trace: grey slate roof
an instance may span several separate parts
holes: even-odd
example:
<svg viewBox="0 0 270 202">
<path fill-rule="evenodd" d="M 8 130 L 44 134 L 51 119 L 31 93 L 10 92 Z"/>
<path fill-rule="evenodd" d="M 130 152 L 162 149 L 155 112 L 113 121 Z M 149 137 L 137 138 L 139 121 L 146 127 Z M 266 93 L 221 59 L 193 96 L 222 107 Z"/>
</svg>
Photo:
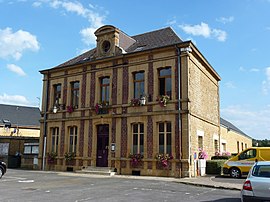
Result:
<svg viewBox="0 0 270 202">
<path fill-rule="evenodd" d="M 183 42 L 172 29 L 171 27 L 168 27 L 150 32 L 149 32 L 142 34 L 129 37 L 133 39 L 136 41 L 136 42 L 126 49 L 124 50 L 126 53 L 130 53 L 148 50 L 156 48 L 159 48 L 167 46 L 172 45 L 178 44 Z M 59 65 L 54 68 L 56 68 L 68 66 L 82 63 L 91 61 L 95 58 L 96 48 L 94 48 L 78 56 Z"/>
<path fill-rule="evenodd" d="M 35 107 L 19 106 L 14 105 L 10 105 L 0 104 L 0 125 L 2 126 L 4 125 L 3 120 L 9 120 L 11 124 L 11 127 L 16 127 L 18 123 L 19 128 L 20 127 L 40 127 L 40 125 L 39 121 L 41 117 L 39 108 Z"/>
<path fill-rule="evenodd" d="M 247 135 L 242 131 L 234 125 L 228 121 L 220 117 L 220 125 L 222 125 L 229 129 L 234 131 L 238 133 L 248 137 L 250 138 L 252 138 Z"/>
</svg>

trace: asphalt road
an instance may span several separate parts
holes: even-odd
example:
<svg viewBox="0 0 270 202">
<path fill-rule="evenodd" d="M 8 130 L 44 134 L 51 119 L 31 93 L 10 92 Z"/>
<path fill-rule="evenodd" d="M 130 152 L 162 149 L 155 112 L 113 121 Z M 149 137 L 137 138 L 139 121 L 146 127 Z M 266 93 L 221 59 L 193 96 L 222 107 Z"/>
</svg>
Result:
<svg viewBox="0 0 270 202">
<path fill-rule="evenodd" d="M 33 171 L 17 170 L 9 169 L 0 181 L 0 202 L 48 202 L 67 202 L 108 201 L 112 202 L 125 201 L 149 201 L 162 202 L 171 201 L 196 202 L 200 201 L 204 202 L 209 201 L 223 202 L 227 201 L 236 202 L 240 202 L 239 191 L 226 190 L 193 186 L 162 180 L 162 178 L 157 180 L 139 179 L 134 179 L 127 177 L 111 177 L 87 175 L 73 173 Z"/>
</svg>

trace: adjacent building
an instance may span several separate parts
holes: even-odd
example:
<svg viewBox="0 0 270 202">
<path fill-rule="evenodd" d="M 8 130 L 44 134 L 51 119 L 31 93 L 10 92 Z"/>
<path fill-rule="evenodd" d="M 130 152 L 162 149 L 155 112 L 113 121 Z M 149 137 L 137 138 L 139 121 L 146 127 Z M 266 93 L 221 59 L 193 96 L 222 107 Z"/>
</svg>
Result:
<svg viewBox="0 0 270 202">
<path fill-rule="evenodd" d="M 198 158 L 199 149 L 205 150 L 209 157 L 215 154 L 216 150 L 220 151 L 220 141 L 216 144 L 216 139 L 220 140 L 220 104 L 219 85 L 220 77 L 202 54 L 191 41 L 182 41 L 170 27 L 133 36 L 128 35 L 116 27 L 110 25 L 106 25 L 96 30 L 95 34 L 97 39 L 96 47 L 64 63 L 52 68 L 40 71 L 43 76 L 43 91 L 39 164 L 44 169 L 66 170 L 68 169 L 77 170 L 88 167 L 104 167 L 113 168 L 119 174 L 130 174 L 134 173 L 143 175 L 185 177 L 194 175 L 194 158 Z"/>
<path fill-rule="evenodd" d="M 39 108 L 35 107 L 20 106 L 14 105 L 10 105 L 0 104 L 0 158 L 5 161 L 8 165 L 8 167 L 13 167 L 32 168 L 37 167 L 37 160 L 39 149 L 40 125 L 39 121 L 40 119 L 40 112 Z M 35 166 L 34 164 L 34 157 L 36 160 Z"/>
<path fill-rule="evenodd" d="M 250 147 L 252 147 L 252 138 L 246 134 L 237 127 L 230 122 L 222 118 L 220 118 L 221 131 L 220 140 L 220 152 L 223 153 L 229 152 L 233 154 L 236 154 Z M 216 139 L 218 138 L 217 136 Z"/>
</svg>

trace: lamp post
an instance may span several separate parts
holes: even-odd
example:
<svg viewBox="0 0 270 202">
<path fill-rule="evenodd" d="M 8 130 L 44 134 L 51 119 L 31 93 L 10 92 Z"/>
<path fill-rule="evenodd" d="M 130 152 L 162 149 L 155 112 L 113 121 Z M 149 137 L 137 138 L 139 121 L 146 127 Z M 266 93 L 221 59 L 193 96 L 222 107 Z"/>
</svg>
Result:
<svg viewBox="0 0 270 202">
<path fill-rule="evenodd" d="M 17 126 L 16 131 L 18 137 L 19 130 L 18 121 L 18 115 L 17 117 L 17 119 L 16 128 Z M 16 110 L 17 113 L 15 114 L 19 115 L 18 114 L 19 107 L 17 105 Z"/>
</svg>

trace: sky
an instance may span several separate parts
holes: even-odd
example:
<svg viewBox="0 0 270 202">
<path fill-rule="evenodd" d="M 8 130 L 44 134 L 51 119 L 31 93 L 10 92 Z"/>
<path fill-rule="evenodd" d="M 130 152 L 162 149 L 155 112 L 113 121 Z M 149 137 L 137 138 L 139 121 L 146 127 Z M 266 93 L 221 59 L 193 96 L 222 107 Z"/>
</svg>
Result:
<svg viewBox="0 0 270 202">
<path fill-rule="evenodd" d="M 220 111 L 221 117 L 232 123 L 246 134 L 256 139 L 270 139 L 270 50 L 270 0 L 177 0 L 166 1 L 162 0 L 135 1 L 121 0 L 87 0 L 83 1 L 63 0 L 0 0 L 0 104 L 32 106 L 40 107 L 42 94 L 42 76 L 38 71 L 54 67 L 90 49 L 94 48 L 96 44 L 94 32 L 97 28 L 107 24 L 115 26 L 131 36 L 167 27 L 171 27 L 183 41 L 191 40 L 221 77 L 220 86 Z"/>
</svg>

